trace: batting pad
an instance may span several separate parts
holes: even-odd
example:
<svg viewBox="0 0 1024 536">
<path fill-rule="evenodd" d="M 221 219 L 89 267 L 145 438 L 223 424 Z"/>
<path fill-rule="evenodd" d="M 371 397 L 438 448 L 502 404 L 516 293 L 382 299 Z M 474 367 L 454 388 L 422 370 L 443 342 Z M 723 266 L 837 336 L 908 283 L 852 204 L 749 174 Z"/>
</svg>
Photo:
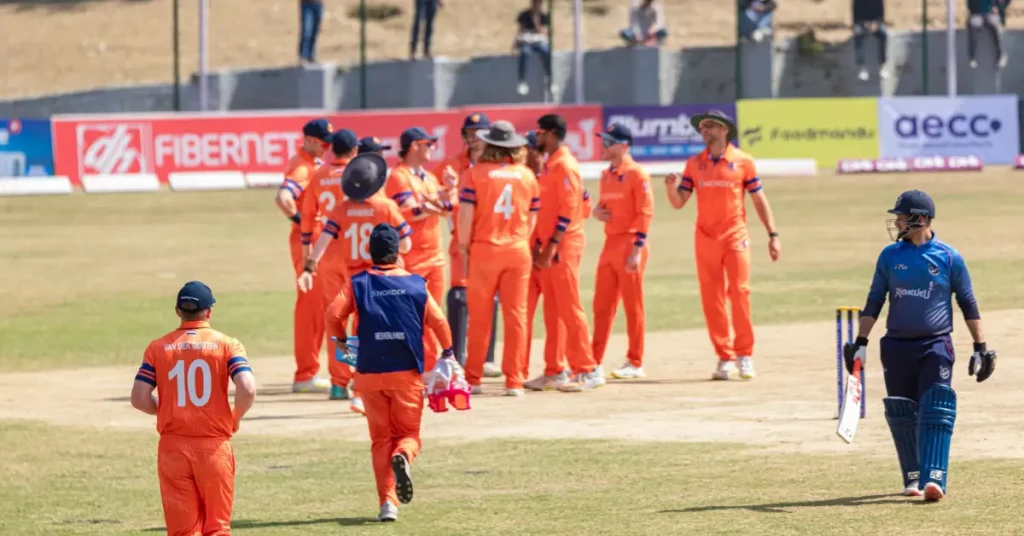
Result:
<svg viewBox="0 0 1024 536">
<path fill-rule="evenodd" d="M 903 478 L 904 487 L 908 486 L 913 480 L 919 480 L 918 440 L 918 404 L 911 399 L 899 397 L 887 397 L 883 399 L 885 414 L 894 442 Z"/>
<path fill-rule="evenodd" d="M 920 402 L 918 436 L 918 441 L 920 450 L 921 484 L 937 482 L 945 492 L 946 487 L 950 445 L 956 416 L 956 392 L 947 385 L 934 384 L 926 391 Z"/>
</svg>

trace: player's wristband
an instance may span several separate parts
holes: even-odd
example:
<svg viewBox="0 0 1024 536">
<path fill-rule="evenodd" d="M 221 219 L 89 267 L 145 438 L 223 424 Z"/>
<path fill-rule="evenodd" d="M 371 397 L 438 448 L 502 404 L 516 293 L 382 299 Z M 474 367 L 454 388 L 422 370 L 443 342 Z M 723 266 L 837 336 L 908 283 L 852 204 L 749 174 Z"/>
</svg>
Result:
<svg viewBox="0 0 1024 536">
<path fill-rule="evenodd" d="M 774 238 L 779 237 L 779 233 L 776 231 L 769 232 L 769 238 Z"/>
<path fill-rule="evenodd" d="M 985 353 L 987 350 L 987 344 L 984 342 L 976 342 L 973 344 L 974 352 L 977 353 Z"/>
<path fill-rule="evenodd" d="M 554 244 L 558 244 L 559 242 L 559 240 L 553 237 L 549 240 L 549 243 Z"/>
<path fill-rule="evenodd" d="M 855 344 L 859 347 L 866 347 L 868 344 L 868 338 L 864 337 L 859 337 L 855 340 Z"/>
<path fill-rule="evenodd" d="M 454 356 L 454 352 L 452 348 L 448 348 L 443 350 L 442 355 L 443 358 L 453 358 Z"/>
<path fill-rule="evenodd" d="M 314 271 L 315 265 L 316 264 L 311 261 L 307 261 L 304 266 L 303 270 L 305 271 L 303 272 L 313 273 Z"/>
<path fill-rule="evenodd" d="M 301 218 L 300 213 L 296 212 L 290 219 L 292 221 L 296 224 L 300 224 L 301 220 Z"/>
</svg>

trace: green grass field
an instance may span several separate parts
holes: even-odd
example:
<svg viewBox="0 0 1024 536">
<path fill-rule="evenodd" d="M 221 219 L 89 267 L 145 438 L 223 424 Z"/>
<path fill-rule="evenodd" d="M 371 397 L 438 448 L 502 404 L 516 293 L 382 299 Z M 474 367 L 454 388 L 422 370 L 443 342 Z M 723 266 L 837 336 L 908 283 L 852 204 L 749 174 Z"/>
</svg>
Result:
<svg viewBox="0 0 1024 536">
<path fill-rule="evenodd" d="M 241 534 L 803 534 L 891 534 L 918 530 L 936 534 L 1023 534 L 1013 510 L 1024 494 L 1019 457 L 971 457 L 955 461 L 949 500 L 927 507 L 894 495 L 896 463 L 880 411 L 874 411 L 870 439 L 875 443 L 862 458 L 822 453 L 768 451 L 739 439 L 728 442 L 649 442 L 620 439 L 566 440 L 501 438 L 502 421 L 489 423 L 489 439 L 429 440 L 416 467 L 417 498 L 390 528 L 373 524 L 376 506 L 366 441 L 337 431 L 333 415 L 323 418 L 322 433 L 242 433 L 236 440 L 238 471 L 235 530 Z M 129 393 L 131 372 L 147 342 L 174 327 L 173 296 L 184 280 L 200 279 L 210 284 L 218 297 L 214 326 L 244 341 L 255 362 L 289 355 L 294 282 L 286 247 L 287 224 L 273 206 L 271 191 L 0 199 L 0 412 L 20 417 L 0 421 L 0 534 L 155 534 L 163 529 L 155 469 L 155 433 L 106 423 L 106 415 L 72 426 L 54 424 L 12 393 L 27 373 L 56 374 L 83 367 L 112 366 L 125 373 L 121 398 Z M 1024 295 L 1020 266 L 1024 256 L 1024 184 L 1012 172 L 959 175 L 765 179 L 783 241 L 782 260 L 770 263 L 764 234 L 751 208 L 754 319 L 758 326 L 830 321 L 835 305 L 862 305 L 878 251 L 886 245 L 885 214 L 901 191 L 917 186 L 932 193 L 938 205 L 937 234 L 966 255 L 983 313 L 1019 308 Z M 648 331 L 665 333 L 703 328 L 693 262 L 692 235 L 695 206 L 673 212 L 659 183 L 646 288 Z M 597 222 L 589 222 L 582 294 L 589 303 L 601 235 Z M 615 407 L 552 407 L 567 420 L 601 415 L 629 435 L 630 420 L 617 417 Z M 650 382 L 678 382 L 680 392 L 709 389 L 703 364 L 698 373 L 687 369 Z M 996 377 L 1011 370 L 1013 349 L 997 344 L 1011 330 L 1000 328 L 989 333 L 1002 358 Z M 285 407 L 289 397 L 258 397 L 257 408 Z M 111 409 L 123 412 L 128 401 L 112 396 Z M 476 402 L 482 409 L 505 401 L 485 397 Z M 835 422 L 810 423 L 828 436 Z M 289 377 L 260 378 L 261 384 L 284 384 Z M 776 344 L 763 353 L 785 355 L 787 349 Z M 1013 389 L 1012 385 L 989 382 L 984 389 Z M 716 398 L 679 402 L 714 406 Z M 974 404 L 963 411 L 982 415 L 987 409 Z M 710 394 L 728 405 L 730 393 Z M 802 366 L 792 360 L 783 375 Z M 605 390 L 586 395 L 600 401 Z"/>
</svg>

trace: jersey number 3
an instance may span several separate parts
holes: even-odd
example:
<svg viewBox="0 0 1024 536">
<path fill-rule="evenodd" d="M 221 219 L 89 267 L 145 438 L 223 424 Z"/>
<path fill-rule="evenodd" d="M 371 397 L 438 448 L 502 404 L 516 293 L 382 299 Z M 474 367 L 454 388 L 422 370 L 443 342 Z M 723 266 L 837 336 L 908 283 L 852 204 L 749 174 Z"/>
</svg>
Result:
<svg viewBox="0 0 1024 536">
<path fill-rule="evenodd" d="M 512 184 L 506 184 L 498 198 L 493 208 L 494 213 L 502 214 L 505 220 L 510 220 L 513 212 L 514 212 L 513 197 L 513 188 Z"/>
<path fill-rule="evenodd" d="M 171 382 L 176 380 L 177 390 L 177 407 L 186 407 L 186 401 L 197 407 L 204 407 L 208 402 L 212 392 L 212 375 L 208 363 L 202 359 L 195 359 L 189 366 L 186 373 L 185 360 L 179 360 L 171 370 L 168 377 Z M 201 387 L 203 393 L 199 393 L 196 380 L 198 373 L 202 375 Z"/>
<path fill-rule="evenodd" d="M 367 223 L 359 224 L 354 222 L 346 230 L 343 236 L 350 241 L 351 251 L 350 259 L 355 260 L 359 259 L 370 260 L 370 255 L 368 249 L 368 241 L 373 228 L 373 224 Z"/>
</svg>

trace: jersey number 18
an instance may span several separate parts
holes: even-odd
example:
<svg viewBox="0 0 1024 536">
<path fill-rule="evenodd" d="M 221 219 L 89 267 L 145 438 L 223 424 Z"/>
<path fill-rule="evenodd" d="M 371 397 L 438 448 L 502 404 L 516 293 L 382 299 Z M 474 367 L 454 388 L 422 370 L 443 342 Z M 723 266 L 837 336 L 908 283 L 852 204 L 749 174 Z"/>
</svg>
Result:
<svg viewBox="0 0 1024 536">
<path fill-rule="evenodd" d="M 373 229 L 373 225 L 369 223 L 352 223 L 346 230 L 343 236 L 349 240 L 351 249 L 350 258 L 353 260 L 363 259 L 364 260 L 370 260 L 368 248 L 368 241 Z"/>
</svg>

